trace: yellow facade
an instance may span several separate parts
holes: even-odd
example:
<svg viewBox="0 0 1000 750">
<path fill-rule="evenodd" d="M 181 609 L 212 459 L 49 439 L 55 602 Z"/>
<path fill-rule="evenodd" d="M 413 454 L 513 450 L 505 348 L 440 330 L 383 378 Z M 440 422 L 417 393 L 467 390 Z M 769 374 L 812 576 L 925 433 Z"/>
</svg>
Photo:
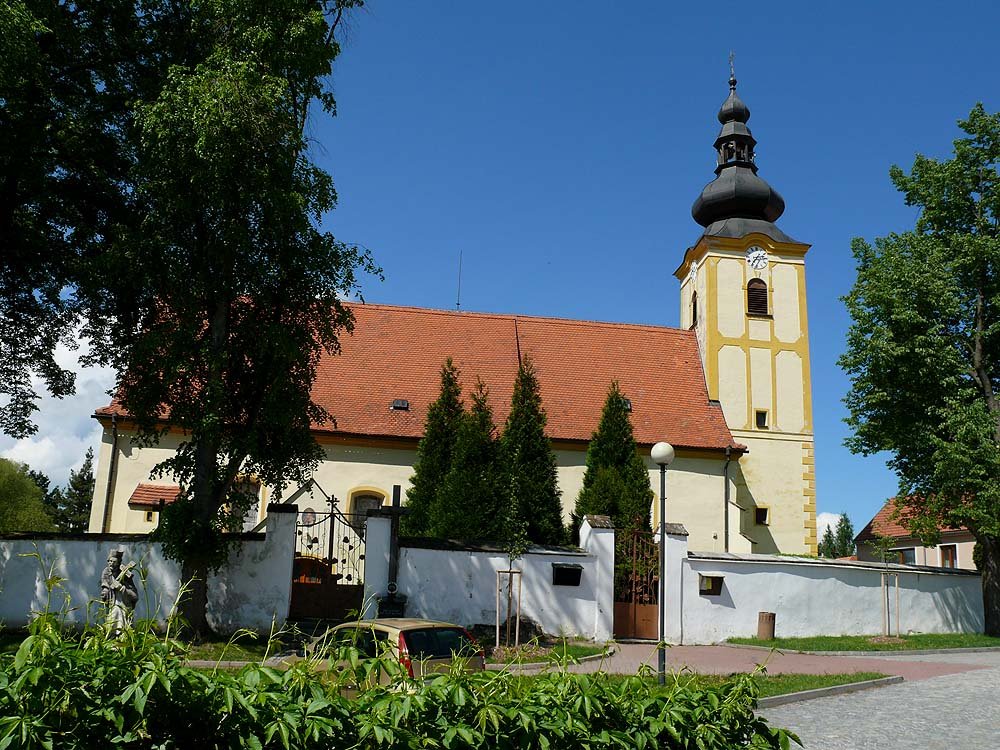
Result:
<svg viewBox="0 0 1000 750">
<path fill-rule="evenodd" d="M 735 501 L 740 507 L 740 535 L 752 542 L 753 552 L 817 553 L 813 432 L 805 274 L 805 258 L 809 245 L 791 242 L 778 242 L 759 232 L 736 238 L 705 235 L 687 253 L 676 273 L 681 282 L 681 327 L 696 329 L 710 397 L 720 402 L 735 440 L 749 448 L 737 464 Z M 767 314 L 749 312 L 747 288 L 754 278 L 766 283 Z M 767 263 L 756 269 L 748 263 L 747 250 L 756 247 L 767 251 Z"/>
</svg>

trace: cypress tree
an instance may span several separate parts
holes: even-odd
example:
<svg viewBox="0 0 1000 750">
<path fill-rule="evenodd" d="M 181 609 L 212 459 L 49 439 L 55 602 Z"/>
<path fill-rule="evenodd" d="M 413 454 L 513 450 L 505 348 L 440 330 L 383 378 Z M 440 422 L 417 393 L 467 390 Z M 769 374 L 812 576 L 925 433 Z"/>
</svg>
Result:
<svg viewBox="0 0 1000 750">
<path fill-rule="evenodd" d="M 437 494 L 450 468 L 459 424 L 463 411 L 458 370 L 449 356 L 441 370 L 441 388 L 439 397 L 429 408 L 423 436 L 418 446 L 417 458 L 406 503 L 409 512 L 401 518 L 401 532 L 407 535 L 427 535 L 431 533 L 432 512 Z"/>
<path fill-rule="evenodd" d="M 461 416 L 456 439 L 451 466 L 436 497 L 431 516 L 430 532 L 432 536 L 457 539 L 501 540 L 503 531 L 502 494 L 498 479 L 496 429 L 488 399 L 488 390 L 482 380 L 477 380 L 476 390 L 471 394 L 471 409 Z"/>
<path fill-rule="evenodd" d="M 505 536 L 509 539 L 518 536 L 522 530 L 528 541 L 539 544 L 561 544 L 566 541 L 556 471 L 556 460 L 549 440 L 545 434 L 546 418 L 537 378 L 532 362 L 525 358 L 520 365 L 514 387 L 511 409 L 500 440 L 500 463 L 502 468 L 507 507 Z"/>
<path fill-rule="evenodd" d="M 587 514 L 609 514 L 617 529 L 650 529 L 650 508 L 654 496 L 646 466 L 637 449 L 626 398 L 621 392 L 617 382 L 613 382 L 609 390 L 598 426 L 592 437 L 588 448 L 583 486 L 578 496 L 572 519 L 572 532 L 575 538 L 582 517 Z"/>
</svg>

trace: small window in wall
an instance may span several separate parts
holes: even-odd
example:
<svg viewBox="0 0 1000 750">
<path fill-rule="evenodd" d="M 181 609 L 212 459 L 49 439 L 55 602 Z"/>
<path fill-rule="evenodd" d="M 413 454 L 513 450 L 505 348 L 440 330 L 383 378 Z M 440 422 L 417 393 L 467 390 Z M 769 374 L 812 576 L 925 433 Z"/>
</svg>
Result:
<svg viewBox="0 0 1000 750">
<path fill-rule="evenodd" d="M 901 564 L 906 564 L 911 565 L 915 564 L 915 548 L 906 548 L 891 550 L 891 553 L 897 555 L 897 561 Z"/>
<path fill-rule="evenodd" d="M 691 302 L 691 327 L 696 327 L 698 320 L 698 307 L 697 292 L 693 292 Z"/>
<path fill-rule="evenodd" d="M 754 509 L 755 525 L 768 525 L 769 521 L 769 509 L 766 507 L 758 507 Z"/>
<path fill-rule="evenodd" d="M 709 596 L 717 596 L 721 594 L 724 576 L 704 575 L 699 574 L 699 594 Z"/>
<path fill-rule="evenodd" d="M 365 493 L 356 495 L 352 498 L 351 509 L 350 513 L 363 519 L 366 518 L 369 510 L 375 510 L 381 507 L 385 500 L 385 496 L 372 493 Z"/>
<path fill-rule="evenodd" d="M 957 547 L 953 544 L 948 545 L 940 545 L 940 566 L 947 568 L 957 568 Z"/>
<path fill-rule="evenodd" d="M 768 292 L 767 285 L 762 279 L 752 279 L 748 282 L 747 289 L 747 314 L 752 315 L 765 316 L 769 314 L 768 305 Z"/>
<path fill-rule="evenodd" d="M 145 518 L 146 522 L 150 522 L 150 523 L 154 521 L 155 515 L 153 511 L 146 511 Z"/>
<path fill-rule="evenodd" d="M 755 410 L 755 424 L 757 429 L 769 429 L 769 415 L 767 410 Z"/>
</svg>

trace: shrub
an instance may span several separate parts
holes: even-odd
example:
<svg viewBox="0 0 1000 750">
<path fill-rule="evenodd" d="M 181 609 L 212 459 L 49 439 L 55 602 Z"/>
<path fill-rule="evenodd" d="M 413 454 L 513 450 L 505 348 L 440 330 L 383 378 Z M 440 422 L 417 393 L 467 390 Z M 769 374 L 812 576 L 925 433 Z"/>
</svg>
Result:
<svg viewBox="0 0 1000 750">
<path fill-rule="evenodd" d="M 356 650 L 345 647 L 278 669 L 255 663 L 235 672 L 195 669 L 184 665 L 184 646 L 140 623 L 116 641 L 98 627 L 69 637 L 51 615 L 36 619 L 17 653 L 0 658 L 0 748 L 265 748 L 506 748 L 741 748 L 785 748 L 794 737 L 754 716 L 757 688 L 748 674 L 717 687 L 693 688 L 681 679 L 662 691 L 646 675 L 622 679 L 602 674 L 572 674 L 560 669 L 527 679 L 508 672 L 466 672 L 460 666 L 427 682 L 411 680 L 394 659 L 362 660 Z M 326 673 L 319 670 L 322 656 L 338 665 Z"/>
</svg>

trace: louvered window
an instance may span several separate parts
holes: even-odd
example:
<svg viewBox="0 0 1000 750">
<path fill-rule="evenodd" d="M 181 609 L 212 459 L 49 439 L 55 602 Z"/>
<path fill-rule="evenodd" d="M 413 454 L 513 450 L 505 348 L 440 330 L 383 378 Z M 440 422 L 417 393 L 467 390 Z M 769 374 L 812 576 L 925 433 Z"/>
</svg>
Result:
<svg viewBox="0 0 1000 750">
<path fill-rule="evenodd" d="M 747 286 L 747 313 L 750 315 L 768 315 L 768 292 L 766 283 L 759 279 L 752 279 Z"/>
</svg>

